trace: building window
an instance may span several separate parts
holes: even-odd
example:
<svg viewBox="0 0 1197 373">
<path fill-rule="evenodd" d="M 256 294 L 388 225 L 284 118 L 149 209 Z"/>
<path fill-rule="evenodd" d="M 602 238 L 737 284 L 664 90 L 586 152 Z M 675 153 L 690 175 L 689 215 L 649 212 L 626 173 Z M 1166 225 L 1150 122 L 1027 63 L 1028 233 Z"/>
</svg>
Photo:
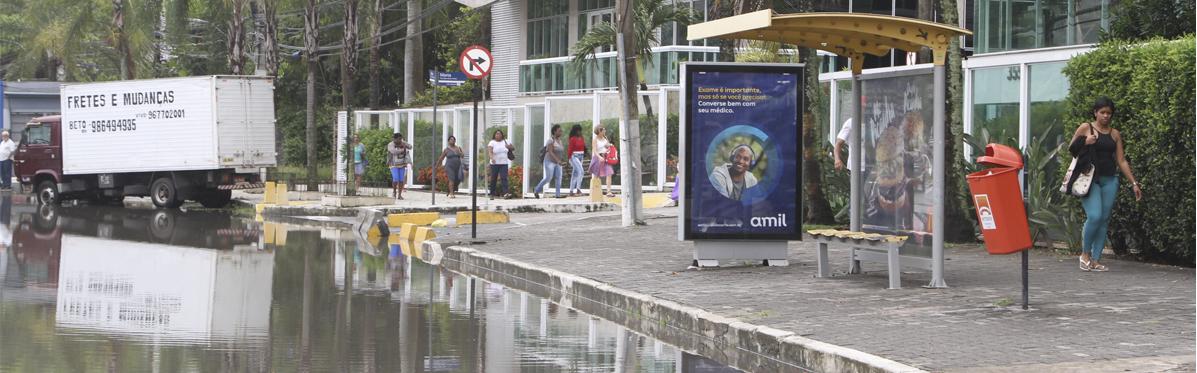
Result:
<svg viewBox="0 0 1197 373">
<path fill-rule="evenodd" d="M 1020 69 L 1018 65 L 993 68 L 977 69 L 972 71 L 973 77 L 972 89 L 973 101 L 973 134 L 978 135 L 983 129 L 988 133 L 990 142 L 1006 143 L 1011 139 L 1017 140 L 1019 136 L 1019 99 Z"/>
<path fill-rule="evenodd" d="M 1108 27 L 1110 0 L 977 0 L 975 9 L 976 35 L 975 41 L 977 53 L 982 53 L 1094 43 L 1098 41 L 1101 31 Z"/>
<path fill-rule="evenodd" d="M 568 2 L 553 0 L 529 0 L 527 11 L 527 34 L 526 47 L 527 59 L 533 59 L 568 56 Z"/>
<path fill-rule="evenodd" d="M 1042 137 L 1046 137 L 1041 143 L 1044 151 L 1054 150 L 1058 145 L 1067 140 L 1064 131 L 1064 119 L 1067 115 L 1067 106 L 1065 101 L 1070 87 L 1069 80 L 1062 70 L 1067 65 L 1066 61 L 1029 64 L 1029 96 L 1030 108 L 1029 125 L 1031 140 Z M 1032 140 L 1027 144 L 1035 144 Z"/>
</svg>

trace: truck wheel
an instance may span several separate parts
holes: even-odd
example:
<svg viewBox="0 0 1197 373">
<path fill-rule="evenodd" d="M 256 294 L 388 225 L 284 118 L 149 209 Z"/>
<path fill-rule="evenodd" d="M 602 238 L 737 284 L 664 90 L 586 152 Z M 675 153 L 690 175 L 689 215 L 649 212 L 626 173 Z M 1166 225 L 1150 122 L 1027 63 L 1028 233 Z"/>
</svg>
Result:
<svg viewBox="0 0 1197 373">
<path fill-rule="evenodd" d="M 228 205 L 231 201 L 231 190 L 224 190 L 212 189 L 204 192 L 200 195 L 199 202 L 206 208 L 222 208 Z"/>
<path fill-rule="evenodd" d="M 149 227 L 151 236 L 158 242 L 170 242 L 175 229 L 175 219 L 174 212 L 159 210 L 152 215 Z"/>
<path fill-rule="evenodd" d="M 178 198 L 178 192 L 172 179 L 168 177 L 162 177 L 153 181 L 150 188 L 150 196 L 154 205 L 161 208 L 177 208 L 183 203 Z"/>
<path fill-rule="evenodd" d="M 57 205 L 60 201 L 60 195 L 56 184 L 50 180 L 44 180 L 38 184 L 36 191 L 37 199 L 40 204 L 47 205 Z"/>
</svg>

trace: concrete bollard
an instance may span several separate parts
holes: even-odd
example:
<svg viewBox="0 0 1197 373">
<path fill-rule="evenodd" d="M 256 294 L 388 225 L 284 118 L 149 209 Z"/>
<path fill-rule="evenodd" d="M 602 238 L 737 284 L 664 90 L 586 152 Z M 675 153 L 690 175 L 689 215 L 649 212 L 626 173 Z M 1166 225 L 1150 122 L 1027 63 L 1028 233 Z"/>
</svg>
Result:
<svg viewBox="0 0 1197 373">
<path fill-rule="evenodd" d="M 417 227 L 417 225 L 410 223 L 404 223 L 400 225 L 399 234 L 401 239 L 406 240 L 411 240 L 413 237 Z"/>
<path fill-rule="evenodd" d="M 590 198 L 591 202 L 603 202 L 605 197 L 601 193 L 601 180 L 597 177 L 591 177 L 590 188 Z"/>
<path fill-rule="evenodd" d="M 276 193 L 277 193 L 276 186 L 276 182 L 269 181 L 265 182 L 263 198 L 263 204 L 275 204 L 277 200 Z"/>
<path fill-rule="evenodd" d="M 282 206 L 286 206 L 290 204 L 287 191 L 287 184 L 283 183 L 277 183 L 276 186 L 275 200 L 276 204 Z"/>
</svg>

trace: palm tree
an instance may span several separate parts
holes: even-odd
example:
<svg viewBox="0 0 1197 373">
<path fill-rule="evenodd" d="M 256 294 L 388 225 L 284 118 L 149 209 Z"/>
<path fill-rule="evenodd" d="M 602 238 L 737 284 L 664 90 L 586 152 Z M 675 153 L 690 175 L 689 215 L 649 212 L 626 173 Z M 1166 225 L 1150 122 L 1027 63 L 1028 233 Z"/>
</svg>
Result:
<svg viewBox="0 0 1197 373">
<path fill-rule="evenodd" d="M 231 5 L 231 16 L 229 20 L 228 41 L 227 47 L 228 49 L 227 55 L 230 72 L 234 75 L 240 75 L 244 74 L 245 64 L 244 10 L 249 0 L 226 0 L 227 5 Z"/>
<path fill-rule="evenodd" d="M 277 4 L 278 0 L 259 0 L 264 17 L 264 37 L 261 54 L 264 53 L 265 68 L 268 76 L 277 76 L 279 60 L 278 52 L 277 29 L 278 22 L 277 15 Z"/>
<path fill-rule="evenodd" d="M 640 90 L 648 90 L 644 72 L 652 63 L 652 46 L 659 44 L 657 29 L 673 21 L 680 27 L 688 25 L 698 18 L 689 9 L 661 0 L 641 0 L 634 3 L 634 27 L 636 51 L 634 53 L 638 62 Z M 592 70 L 596 61 L 594 54 L 606 47 L 614 48 L 616 41 L 617 29 L 612 23 L 604 22 L 596 25 L 580 38 L 573 48 L 572 52 L 574 56 L 571 62 L 571 67 L 576 77 L 580 80 L 585 76 L 586 72 Z M 646 96 L 644 105 L 648 116 L 653 117 L 651 102 Z"/>
<path fill-rule="evenodd" d="M 30 1 L 19 7 L 21 24 L 7 24 L 0 34 L 14 38 L 3 47 L 14 55 L 5 75 L 14 78 L 42 77 L 56 79 L 60 67 L 68 80 L 88 80 L 86 72 L 112 66 L 109 61 L 116 61 L 121 79 L 135 78 L 139 66 L 147 65 L 152 47 L 150 35 L 158 21 L 161 10 L 161 1 L 148 2 L 141 8 L 131 6 L 127 0 L 88 0 L 84 1 L 58 0 Z M 103 14 L 112 14 L 110 19 Z"/>
<path fill-rule="evenodd" d="M 381 84 L 381 60 L 382 28 L 384 12 L 384 0 L 374 0 L 372 10 L 369 14 L 370 40 L 369 44 L 370 48 L 368 57 L 369 91 L 369 97 L 368 104 L 370 108 L 376 109 L 380 106 Z"/>
</svg>

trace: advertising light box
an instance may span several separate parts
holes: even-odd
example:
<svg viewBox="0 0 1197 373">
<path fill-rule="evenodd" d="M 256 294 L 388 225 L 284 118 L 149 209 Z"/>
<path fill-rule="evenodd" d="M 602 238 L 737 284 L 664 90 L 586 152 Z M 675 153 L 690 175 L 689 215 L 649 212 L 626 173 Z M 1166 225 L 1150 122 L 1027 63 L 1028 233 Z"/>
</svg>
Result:
<svg viewBox="0 0 1197 373">
<path fill-rule="evenodd" d="M 801 239 L 801 148 L 802 64 L 686 64 L 684 68 L 684 133 L 685 159 L 683 240 L 719 240 L 726 239 L 780 241 Z"/>
</svg>

